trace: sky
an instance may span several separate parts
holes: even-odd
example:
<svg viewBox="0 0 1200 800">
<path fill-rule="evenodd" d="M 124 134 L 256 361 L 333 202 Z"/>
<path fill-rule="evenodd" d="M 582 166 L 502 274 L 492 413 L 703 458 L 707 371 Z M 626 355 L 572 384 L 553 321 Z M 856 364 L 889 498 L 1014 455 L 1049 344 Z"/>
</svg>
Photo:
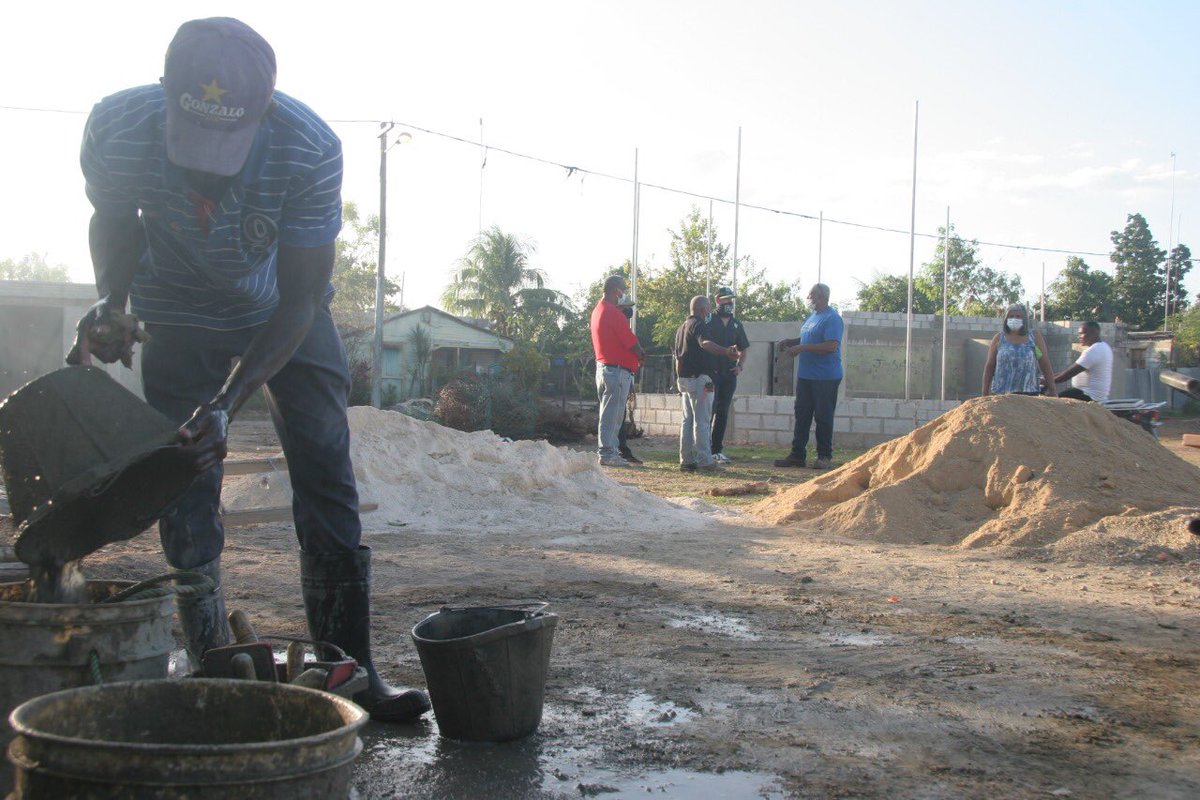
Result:
<svg viewBox="0 0 1200 800">
<path fill-rule="evenodd" d="M 1141 212 L 1162 248 L 1181 241 L 1200 250 L 1200 163 L 1200 107 L 1191 96 L 1200 74 L 1194 31 L 1200 28 L 1200 4 L 1192 2 L 888 2 L 609 0 L 605 2 L 240 2 L 112 2 L 70 9 L 51 3 L 10 4 L 0 62 L 0 128 L 9 160 L 0 205 L 0 260 L 35 252 L 68 266 L 72 281 L 92 282 L 86 230 L 91 210 L 83 193 L 77 150 L 88 109 L 108 93 L 158 80 L 167 45 L 181 23 L 196 16 L 235 15 L 258 30 L 276 50 L 279 88 L 313 107 L 342 138 L 345 157 L 343 197 L 367 214 L 379 211 L 379 122 L 392 121 L 413 137 L 388 151 L 388 276 L 405 284 L 404 305 L 434 304 L 479 228 L 497 225 L 535 245 L 532 265 L 544 270 L 552 287 L 573 295 L 631 256 L 634 245 L 634 160 L 640 181 L 711 197 L 717 236 L 749 257 L 774 281 L 814 283 L 819 269 L 836 305 L 852 308 L 859 285 L 879 274 L 908 274 L 913 191 L 914 107 L 918 102 L 915 223 L 917 233 L 934 234 L 949 216 L 958 233 L 972 240 L 1083 252 L 1088 265 L 1109 271 L 1110 233 Z M 638 218 L 637 259 L 643 270 L 667 265 L 671 230 L 696 206 L 707 216 L 709 200 L 643 186 Z M 1067 254 L 983 245 L 984 263 L 1019 275 L 1030 298 L 1064 266 Z M 490 150 L 481 170 L 480 119 L 484 143 L 555 163 L 547 164 Z M 935 239 L 917 236 L 915 263 L 931 260 Z M 742 207 L 734 218 L 741 128 L 740 200 L 784 213 Z M 897 229 L 904 233 L 875 232 L 830 220 Z M 1200 269 L 1187 286 L 1200 292 Z"/>
</svg>

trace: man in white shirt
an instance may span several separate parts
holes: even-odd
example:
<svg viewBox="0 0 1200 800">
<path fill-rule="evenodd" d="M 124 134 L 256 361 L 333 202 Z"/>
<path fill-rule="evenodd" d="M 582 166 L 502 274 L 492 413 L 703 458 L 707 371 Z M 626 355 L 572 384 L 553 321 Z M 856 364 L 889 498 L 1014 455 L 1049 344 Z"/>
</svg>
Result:
<svg viewBox="0 0 1200 800">
<path fill-rule="evenodd" d="M 1100 339 L 1100 326 L 1096 321 L 1086 321 L 1079 327 L 1078 340 L 1085 348 L 1075 363 L 1055 376 L 1055 382 L 1060 383 L 1070 380 L 1073 388 L 1059 392 L 1059 397 L 1088 401 L 1102 402 L 1108 399 L 1111 385 L 1113 357 L 1111 347 Z"/>
</svg>

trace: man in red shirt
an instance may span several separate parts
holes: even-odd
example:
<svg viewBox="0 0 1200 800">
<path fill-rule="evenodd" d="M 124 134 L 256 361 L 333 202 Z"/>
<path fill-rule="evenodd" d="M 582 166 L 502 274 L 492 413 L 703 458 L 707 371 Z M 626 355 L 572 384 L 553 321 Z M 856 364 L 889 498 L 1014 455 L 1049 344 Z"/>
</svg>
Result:
<svg viewBox="0 0 1200 800">
<path fill-rule="evenodd" d="M 618 428 L 621 422 L 635 373 L 644 357 L 644 351 L 619 306 L 625 294 L 626 282 L 622 275 L 612 275 L 604 283 L 604 295 L 592 311 L 590 329 L 596 361 L 596 384 L 600 402 L 598 431 L 599 461 L 601 465 L 615 467 L 631 466 L 618 453 Z"/>
</svg>

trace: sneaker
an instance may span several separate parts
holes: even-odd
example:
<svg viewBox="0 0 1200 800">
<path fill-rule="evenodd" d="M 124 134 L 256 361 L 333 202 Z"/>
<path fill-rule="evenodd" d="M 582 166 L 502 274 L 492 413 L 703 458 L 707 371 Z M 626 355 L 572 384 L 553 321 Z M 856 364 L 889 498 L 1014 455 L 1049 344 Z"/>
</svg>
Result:
<svg viewBox="0 0 1200 800">
<path fill-rule="evenodd" d="M 797 457 L 790 453 L 788 456 L 782 459 L 778 459 L 773 462 L 775 467 L 792 468 L 802 468 L 806 466 L 806 459 L 803 457 Z"/>
<path fill-rule="evenodd" d="M 709 464 L 698 466 L 697 469 L 700 472 L 711 473 L 724 471 L 725 468 L 719 463 L 714 462 Z"/>
<path fill-rule="evenodd" d="M 715 463 L 724 464 L 731 463 L 732 460 L 722 452 L 718 452 L 713 454 L 713 459 Z"/>
<path fill-rule="evenodd" d="M 834 464 L 831 458 L 818 458 L 813 465 L 813 469 L 820 470 L 828 470 L 833 468 Z"/>
<path fill-rule="evenodd" d="M 642 465 L 644 462 L 640 459 L 636 457 L 628 447 L 620 449 L 620 455 L 629 465 Z"/>
<path fill-rule="evenodd" d="M 601 457 L 598 463 L 602 466 L 618 468 L 628 467 L 629 463 L 618 456 L 612 457 Z"/>
<path fill-rule="evenodd" d="M 681 472 L 696 472 L 698 468 L 696 463 L 681 463 L 679 467 Z"/>
</svg>

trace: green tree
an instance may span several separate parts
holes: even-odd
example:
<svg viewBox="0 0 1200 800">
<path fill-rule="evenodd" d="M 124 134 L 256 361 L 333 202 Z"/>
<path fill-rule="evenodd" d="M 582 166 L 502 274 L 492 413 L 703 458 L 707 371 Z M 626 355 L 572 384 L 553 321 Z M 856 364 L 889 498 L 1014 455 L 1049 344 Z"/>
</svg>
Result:
<svg viewBox="0 0 1200 800">
<path fill-rule="evenodd" d="M 906 276 L 878 274 L 868 283 L 861 283 L 857 293 L 857 309 L 864 311 L 902 313 L 906 312 L 908 283 Z M 941 311 L 941 290 L 940 281 L 936 288 L 921 275 L 914 275 L 913 301 L 914 313 L 927 314 L 935 313 Z"/>
<path fill-rule="evenodd" d="M 1163 304 L 1166 291 L 1165 251 L 1159 248 L 1143 216 L 1138 213 L 1127 215 L 1127 223 L 1123 231 L 1111 231 L 1113 249 L 1109 258 L 1115 266 L 1115 276 L 1113 284 L 1118 316 L 1134 330 L 1153 330 L 1163 319 Z"/>
<path fill-rule="evenodd" d="M 709 242 L 710 232 L 707 218 L 701 215 L 700 208 L 694 205 L 681 222 L 678 229 L 670 231 L 669 265 L 659 270 L 647 263 L 639 277 L 638 298 L 639 334 L 645 332 L 651 344 L 663 348 L 671 346 L 676 328 L 687 315 L 691 297 L 705 294 L 706 289 L 714 293 L 719 286 L 732 284 L 732 260 L 729 256 L 729 246 L 719 241 L 715 225 L 711 231 L 712 255 L 709 259 Z"/>
<path fill-rule="evenodd" d="M 992 316 L 1001 312 L 1006 306 L 1019 300 L 1023 289 L 1021 279 L 1017 276 L 988 266 L 979 261 L 977 240 L 964 241 L 951 224 L 949 239 L 949 267 L 946 277 L 947 310 L 950 315 Z M 939 237 L 931 260 L 921 265 L 914 275 L 913 298 L 913 313 L 938 313 L 942 310 L 943 274 L 946 263 L 945 227 L 939 227 Z M 907 308 L 907 277 L 878 274 L 871 282 L 861 286 L 858 292 L 858 308 L 865 311 L 905 312 Z"/>
<path fill-rule="evenodd" d="M 29 253 L 17 261 L 6 259 L 0 262 L 0 280 L 44 281 L 49 282 L 69 282 L 68 269 L 65 265 L 48 265 L 44 254 L 34 253 Z"/>
<path fill-rule="evenodd" d="M 343 229 L 335 245 L 335 263 L 332 279 L 335 292 L 330 308 L 334 320 L 342 332 L 361 331 L 373 328 L 377 281 L 379 218 L 374 215 L 362 220 L 355 203 L 347 202 L 343 204 Z M 391 280 L 385 280 L 385 310 L 396 310 L 395 306 L 387 306 L 388 300 L 399 292 L 399 286 Z"/>
<path fill-rule="evenodd" d="M 1190 249 L 1187 245 L 1180 243 L 1171 250 L 1168 260 L 1170 279 L 1170 309 L 1173 314 L 1177 313 L 1188 308 L 1190 302 L 1184 283 L 1187 275 L 1190 271 L 1192 266 L 1192 257 Z"/>
<path fill-rule="evenodd" d="M 1047 289 L 1047 313 L 1049 318 L 1106 321 L 1112 321 L 1116 313 L 1116 308 L 1112 277 L 1103 271 L 1091 269 L 1081 257 L 1069 256 L 1064 268 Z"/>
<path fill-rule="evenodd" d="M 425 393 L 426 379 L 426 370 L 432 355 L 432 336 L 426 325 L 418 324 L 410 330 L 407 339 L 410 357 L 408 367 L 410 378 L 409 397 L 421 396 Z"/>
<path fill-rule="evenodd" d="M 1171 329 L 1175 331 L 1175 347 L 1177 362 L 1177 366 L 1190 367 L 1200 365 L 1200 307 L 1193 307 L 1172 317 L 1171 324 Z"/>
<path fill-rule="evenodd" d="M 495 226 L 476 238 L 467 253 L 460 261 L 442 297 L 443 307 L 453 312 L 469 315 L 490 321 L 497 333 L 507 336 L 516 329 L 515 319 L 524 314 L 533 315 L 548 309 L 560 314 L 566 311 L 566 298 L 559 292 L 545 287 L 545 273 L 540 269 L 529 266 L 529 259 L 534 247 Z"/>
<path fill-rule="evenodd" d="M 798 282 L 770 282 L 765 275 L 765 270 L 757 267 L 752 259 L 746 258 L 743 265 L 744 271 L 739 280 L 736 315 L 744 321 L 783 322 L 802 320 L 807 316 L 807 306 L 804 299 L 805 291 Z"/>
</svg>

